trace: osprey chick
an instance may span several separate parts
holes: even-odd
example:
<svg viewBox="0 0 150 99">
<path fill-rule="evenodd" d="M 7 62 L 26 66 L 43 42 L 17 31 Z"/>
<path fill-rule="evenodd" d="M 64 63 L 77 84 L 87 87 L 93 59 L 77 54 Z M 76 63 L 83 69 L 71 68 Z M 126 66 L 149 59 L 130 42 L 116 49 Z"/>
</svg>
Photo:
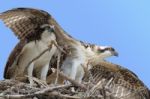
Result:
<svg viewBox="0 0 150 99">
<path fill-rule="evenodd" d="M 27 76 L 28 74 L 30 83 L 32 86 L 33 82 L 30 78 L 31 76 L 32 78 L 33 69 L 39 67 L 37 68 L 41 68 L 40 75 L 42 76 L 39 78 L 45 81 L 46 81 L 46 78 L 49 66 L 49 62 L 51 59 L 56 50 L 56 48 L 53 44 L 51 49 L 43 54 L 40 58 L 34 61 L 30 64 L 29 63 L 36 57 L 46 49 L 49 47 L 52 42 L 56 40 L 55 34 L 53 32 L 50 26 L 47 26 L 50 15 L 47 13 L 43 11 L 39 10 L 24 8 L 19 8 L 15 9 L 9 10 L 0 14 L 0 19 L 2 19 L 7 26 L 12 29 L 15 34 L 16 35 L 17 35 L 20 40 L 20 41 L 16 46 L 10 55 L 5 68 L 4 74 L 4 78 L 8 79 L 13 78 L 20 80 L 23 78 L 23 80 L 26 74 Z M 24 72 L 28 71 L 27 72 L 27 73 Z"/>
</svg>

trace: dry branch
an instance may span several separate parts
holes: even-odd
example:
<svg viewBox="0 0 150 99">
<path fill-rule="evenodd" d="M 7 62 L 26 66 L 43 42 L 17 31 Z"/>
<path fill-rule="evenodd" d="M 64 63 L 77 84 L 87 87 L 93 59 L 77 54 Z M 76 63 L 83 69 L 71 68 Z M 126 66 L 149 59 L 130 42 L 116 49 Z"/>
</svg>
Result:
<svg viewBox="0 0 150 99">
<path fill-rule="evenodd" d="M 62 98 L 69 99 L 82 99 L 80 97 L 67 95 L 62 94 L 58 92 L 52 92 L 48 94 L 50 95 L 54 95 Z"/>
</svg>

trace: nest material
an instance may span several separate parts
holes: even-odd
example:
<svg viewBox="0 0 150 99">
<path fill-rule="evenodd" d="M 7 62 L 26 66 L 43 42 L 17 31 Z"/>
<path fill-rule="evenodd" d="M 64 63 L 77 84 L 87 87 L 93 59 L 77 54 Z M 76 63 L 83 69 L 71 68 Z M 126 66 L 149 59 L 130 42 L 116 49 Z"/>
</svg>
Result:
<svg viewBox="0 0 150 99">
<path fill-rule="evenodd" d="M 42 81 L 36 78 L 33 78 L 36 84 L 35 85 L 31 87 L 29 83 L 26 83 L 15 80 L 8 79 L 1 81 L 0 82 L 0 99 L 141 99 L 144 97 L 148 97 L 148 95 L 146 96 L 143 95 L 146 94 L 148 89 L 139 90 L 131 92 L 131 94 L 126 96 L 121 97 L 117 96 L 118 97 L 114 96 L 117 94 L 112 93 L 113 88 L 109 86 L 114 83 L 113 82 L 113 78 L 112 78 L 107 81 L 107 79 L 101 79 L 101 80 L 97 82 L 90 76 L 83 80 L 82 84 L 79 83 L 72 79 L 68 77 L 62 73 L 58 71 L 60 79 L 62 77 L 70 82 L 70 84 L 50 84 L 48 85 L 46 84 Z M 145 99 L 150 99 L 148 98 L 144 98 Z M 129 89 L 128 91 L 130 91 Z"/>
<path fill-rule="evenodd" d="M 99 85 L 92 85 L 92 84 L 88 82 L 83 82 L 86 84 L 80 84 L 73 80 L 69 78 L 67 78 L 72 84 L 64 85 L 57 84 L 53 84 L 47 85 L 41 83 L 43 82 L 37 79 L 36 80 L 35 82 L 37 82 L 36 86 L 32 86 L 32 88 L 29 83 L 26 83 L 20 82 L 16 80 L 6 80 L 0 81 L 0 99 L 106 99 L 106 96 L 110 96 L 107 91 L 103 88 L 97 91 L 97 87 L 95 87 Z M 61 73 L 59 74 L 63 75 L 66 78 L 66 76 Z M 112 98 L 110 99 L 114 99 L 116 98 Z"/>
<path fill-rule="evenodd" d="M 60 57 L 59 55 L 58 60 L 56 65 L 57 69 L 56 77 L 52 76 L 52 80 L 48 79 L 54 83 L 50 83 L 49 85 L 46 84 L 42 81 L 36 78 L 32 79 L 36 82 L 36 86 L 31 87 L 29 83 L 25 82 L 27 83 L 20 82 L 16 80 L 10 80 L 12 79 L 0 81 L 0 99 L 143 99 L 143 97 L 145 97 L 144 99 L 149 99 L 149 94 L 148 90 L 144 85 L 138 78 L 138 77 L 131 72 L 125 69 L 121 69 L 120 67 L 112 66 L 110 67 L 115 67 L 115 69 L 113 68 L 108 68 L 107 64 L 108 65 L 107 63 L 106 66 L 97 66 L 89 71 L 86 71 L 87 77 L 85 77 L 81 85 L 80 83 L 79 83 L 63 74 L 64 73 L 59 72 L 59 69 L 58 69 L 61 56 Z M 122 95 L 120 96 L 117 91 L 119 87 L 126 90 L 127 94 L 129 92 L 131 93 L 122 97 Z M 59 81 L 58 77 L 69 81 L 72 84 L 67 85 L 61 84 L 57 84 Z M 36 60 L 52 47 L 51 46 L 50 44 L 50 48 L 46 49 L 31 61 L 29 64 L 34 61 Z M 62 52 L 64 51 L 58 46 L 54 43 L 57 48 Z M 137 86 L 134 89 L 133 86 Z M 56 81 L 54 80 L 57 79 Z"/>
</svg>

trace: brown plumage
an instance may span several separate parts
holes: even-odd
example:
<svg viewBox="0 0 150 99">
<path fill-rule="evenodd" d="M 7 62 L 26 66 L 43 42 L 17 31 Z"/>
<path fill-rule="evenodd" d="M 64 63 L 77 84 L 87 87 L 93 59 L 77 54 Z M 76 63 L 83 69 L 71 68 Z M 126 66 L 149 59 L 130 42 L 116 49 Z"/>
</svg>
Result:
<svg viewBox="0 0 150 99">
<path fill-rule="evenodd" d="M 0 14 L 0 19 L 2 19 L 7 26 L 12 29 L 16 36 L 18 36 L 19 39 L 24 40 L 22 39 L 30 40 L 37 39 L 37 35 L 38 36 L 40 37 L 39 33 L 41 33 L 41 29 L 40 26 L 42 26 L 44 24 L 48 24 L 48 21 L 51 16 L 47 13 L 45 11 L 33 9 L 31 8 L 18 8 L 10 10 L 9 10 Z"/>
<path fill-rule="evenodd" d="M 10 76 L 6 76 L 10 74 L 11 75 L 12 70 L 10 69 L 14 68 L 13 64 L 17 56 L 18 57 L 21 55 L 19 55 L 23 49 L 25 45 L 31 41 L 35 41 L 36 43 L 36 40 L 40 40 L 41 34 L 42 33 L 44 29 L 41 27 L 44 25 L 55 25 L 56 29 L 54 30 L 57 32 L 64 32 L 61 34 L 65 33 L 55 21 L 53 18 L 50 17 L 52 16 L 45 11 L 40 10 L 31 8 L 17 8 L 6 11 L 0 14 L 0 19 L 2 19 L 6 25 L 7 26 L 11 29 L 20 40 L 20 41 L 16 46 L 12 52 L 10 56 L 6 65 L 4 74 L 4 78 L 10 78 Z M 64 42 L 62 41 L 66 39 L 59 39 L 64 36 L 59 37 L 59 35 L 57 35 L 57 39 L 58 43 L 61 44 L 63 43 L 59 43 L 60 42 Z M 66 35 L 71 38 L 72 38 L 70 35 L 66 34 L 64 35 Z M 70 40 L 74 41 L 72 39 Z M 65 45 L 61 45 L 63 46 Z M 51 20 L 53 21 L 50 21 Z M 9 74 L 6 74 L 7 73 Z"/>
<path fill-rule="evenodd" d="M 0 19 L 2 19 L 4 21 L 5 25 L 9 27 L 20 40 L 20 41 L 13 50 L 10 55 L 6 64 L 4 72 L 4 78 L 10 79 L 15 77 L 15 75 L 19 76 L 24 75 L 24 68 L 26 68 L 27 64 L 27 62 L 31 61 L 34 58 L 44 50 L 44 48 L 47 48 L 53 39 L 54 40 L 55 40 L 55 36 L 52 31 L 48 31 L 50 30 L 48 26 L 46 25 L 50 22 L 47 20 L 51 19 L 51 17 L 47 12 L 40 10 L 29 8 L 17 8 L 15 9 L 9 10 L 0 14 Z M 47 52 L 43 58 L 38 61 L 44 61 L 47 59 L 49 60 L 53 54 L 54 52 L 53 50 L 53 53 Z M 26 61 L 24 62 L 23 63 L 23 58 Z M 34 55 L 30 56 L 32 52 L 32 54 Z M 48 57 L 46 56 L 51 55 Z M 46 58 L 46 59 L 44 58 L 45 56 Z M 45 65 L 45 63 L 42 64 Z M 42 36 L 43 38 L 41 38 Z M 42 39 L 42 41 L 40 40 Z M 43 67 L 45 67 L 44 65 Z M 45 34 L 42 34 L 43 33 Z M 54 47 L 53 48 L 54 50 Z M 20 70 L 17 70 L 18 69 Z M 18 73 L 19 72 L 21 73 Z"/>
<path fill-rule="evenodd" d="M 10 55 L 7 61 L 4 71 L 4 76 L 3 74 L 4 78 L 10 79 L 13 74 L 15 72 L 15 68 L 17 67 L 12 66 L 12 65 L 16 59 L 17 58 L 21 57 L 20 56 L 20 53 L 22 49 L 26 43 L 25 41 L 22 41 L 18 43 L 13 50 Z M 16 63 L 17 65 L 17 60 Z"/>
<path fill-rule="evenodd" d="M 39 10 L 22 8 L 17 8 L 15 9 L 9 10 L 0 14 L 0 19 L 2 19 L 6 25 L 7 26 L 12 29 L 12 30 L 15 34 L 21 41 L 19 42 L 11 53 L 6 64 L 4 74 L 4 78 L 8 78 L 9 80 L 11 73 L 12 75 L 11 71 L 13 71 L 12 67 L 11 67 L 14 62 L 17 56 L 18 58 L 20 53 L 21 52 L 23 47 L 27 44 L 27 42 L 34 40 L 38 40 L 40 38 L 40 34 L 42 31 L 43 30 L 39 27 L 42 26 L 40 25 L 47 24 L 48 20 L 50 16 L 49 14 L 45 12 L 40 10 L 40 13 Z M 10 73 L 7 72 L 9 71 Z"/>
<path fill-rule="evenodd" d="M 53 26 L 53 32 L 56 37 L 55 41 L 56 40 L 59 46 L 66 46 L 70 48 L 71 55 L 69 54 L 67 54 L 67 58 L 66 59 L 63 63 L 62 70 L 72 77 L 74 80 L 77 74 L 77 69 L 81 64 L 85 64 L 89 59 L 89 57 L 91 61 L 94 58 L 96 58 L 96 61 L 94 59 L 94 62 L 97 62 L 97 60 L 104 59 L 100 57 L 103 52 L 102 53 L 100 52 L 97 53 L 98 49 L 97 48 L 99 47 L 95 47 L 95 51 L 90 48 L 89 49 L 84 46 L 80 41 L 76 40 L 66 33 L 55 20 L 55 19 L 50 16 L 47 12 L 41 10 L 29 8 L 16 8 L 18 9 L 13 9 L 5 12 L 0 15 L 0 19 L 2 19 L 8 27 L 12 29 L 21 41 L 26 42 L 28 42 L 26 43 L 36 40 L 40 40 L 41 36 L 41 33 L 43 33 L 43 28 L 41 28 L 46 26 L 52 29 Z M 27 59 L 31 54 L 32 53 L 28 54 L 29 50 L 27 50 L 26 53 L 24 52 L 22 53 L 25 53 L 24 56 L 27 56 L 23 59 Z M 110 56 L 115 55 L 111 50 L 107 56 Z M 6 66 L 6 67 L 7 70 L 4 71 L 10 70 L 7 68 L 11 67 L 12 64 Z M 36 44 L 33 44 L 31 49 L 31 46 L 30 49 L 30 53 L 33 49 L 33 46 Z M 70 69 L 71 69 L 71 73 L 66 66 L 71 67 Z M 25 69 L 25 66 L 19 66 L 21 70 L 24 67 Z M 83 70 L 81 71 L 79 70 L 82 75 L 83 75 Z M 32 69 L 28 69 L 29 72 Z M 116 51 L 114 50 L 113 50 L 114 53 Z M 104 55 L 101 56 L 103 56 L 105 57 L 105 53 Z M 95 46 L 91 46 L 89 47 L 93 47 Z M 94 56 L 94 54 L 96 55 L 98 56 Z M 25 63 L 21 63 L 19 64 L 23 64 Z M 29 67 L 32 67 L 33 63 L 32 65 Z M 71 68 L 75 68 L 76 69 L 73 69 Z M 42 46 L 42 45 L 43 44 L 39 45 Z M 41 49 L 40 47 L 39 50 Z"/>
<path fill-rule="evenodd" d="M 110 63 L 106 61 L 104 62 L 99 63 L 101 64 L 94 66 L 92 69 L 91 68 L 89 73 L 93 76 L 90 77 L 92 77 L 91 82 L 92 82 L 96 85 L 98 82 L 102 84 L 99 85 L 103 86 L 103 87 L 108 94 L 109 92 L 109 96 L 107 93 L 107 97 L 115 97 L 111 99 L 150 99 L 149 92 L 148 88 L 144 85 L 144 83 L 140 80 L 139 79 L 134 73 L 127 69 L 120 66 L 116 64 L 114 64 Z M 88 74 L 88 77 L 84 79 L 85 81 L 89 79 L 90 76 Z"/>
</svg>

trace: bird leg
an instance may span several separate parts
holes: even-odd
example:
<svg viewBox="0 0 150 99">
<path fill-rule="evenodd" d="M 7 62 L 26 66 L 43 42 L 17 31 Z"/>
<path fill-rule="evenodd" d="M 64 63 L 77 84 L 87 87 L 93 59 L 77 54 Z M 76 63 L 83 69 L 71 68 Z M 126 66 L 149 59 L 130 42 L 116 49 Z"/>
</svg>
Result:
<svg viewBox="0 0 150 99">
<path fill-rule="evenodd" d="M 41 72 L 41 77 L 40 78 L 45 84 L 46 86 L 46 77 L 48 72 L 49 64 L 50 63 L 46 64 L 46 65 L 42 67 Z"/>
<path fill-rule="evenodd" d="M 32 75 L 34 66 L 34 62 L 32 62 L 29 66 L 27 70 L 28 72 L 28 77 L 30 84 L 30 86 L 31 88 L 34 84 L 34 80 L 33 82 Z"/>
<path fill-rule="evenodd" d="M 49 62 L 44 66 L 42 67 L 41 71 L 41 75 L 40 79 L 44 81 L 46 85 L 46 79 L 49 67 Z M 50 53 L 49 57 L 49 61 L 50 61 L 52 57 L 55 53 L 56 49 L 55 45 L 52 43 L 51 43 L 49 48 L 51 48 L 49 53 Z"/>
</svg>

